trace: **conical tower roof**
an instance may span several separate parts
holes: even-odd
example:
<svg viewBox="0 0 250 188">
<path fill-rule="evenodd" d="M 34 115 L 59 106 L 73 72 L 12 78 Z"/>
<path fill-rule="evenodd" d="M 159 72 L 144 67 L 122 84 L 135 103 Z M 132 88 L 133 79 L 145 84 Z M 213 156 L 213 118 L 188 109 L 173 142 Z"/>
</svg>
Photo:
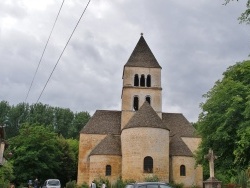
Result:
<svg viewBox="0 0 250 188">
<path fill-rule="evenodd" d="M 163 123 L 161 119 L 147 101 L 145 101 L 143 105 L 140 108 L 129 121 L 123 129 L 139 127 L 145 127 L 160 128 L 169 130 L 169 128 L 165 125 Z"/>
<path fill-rule="evenodd" d="M 125 67 L 138 67 L 155 68 L 161 68 L 161 67 L 157 61 L 155 57 L 147 44 L 142 34 L 130 57 L 125 65 Z"/>
</svg>

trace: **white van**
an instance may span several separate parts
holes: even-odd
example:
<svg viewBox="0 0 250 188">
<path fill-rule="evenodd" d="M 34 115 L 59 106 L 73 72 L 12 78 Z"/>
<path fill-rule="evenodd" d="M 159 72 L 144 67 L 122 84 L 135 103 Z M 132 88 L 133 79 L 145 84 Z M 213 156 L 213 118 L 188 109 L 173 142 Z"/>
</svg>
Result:
<svg viewBox="0 0 250 188">
<path fill-rule="evenodd" d="M 45 181 L 42 187 L 43 188 L 61 188 L 61 185 L 60 180 L 56 179 L 49 179 Z"/>
</svg>

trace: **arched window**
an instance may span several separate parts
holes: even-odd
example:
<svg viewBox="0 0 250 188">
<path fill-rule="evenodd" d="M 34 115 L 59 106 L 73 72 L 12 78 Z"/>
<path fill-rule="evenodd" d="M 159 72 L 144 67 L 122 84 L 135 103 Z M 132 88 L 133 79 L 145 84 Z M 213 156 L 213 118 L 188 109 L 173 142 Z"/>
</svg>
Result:
<svg viewBox="0 0 250 188">
<path fill-rule="evenodd" d="M 146 101 L 150 104 L 151 104 L 151 100 L 150 96 L 146 96 Z"/>
<path fill-rule="evenodd" d="M 144 158 L 144 165 L 143 170 L 144 168 L 144 173 L 153 173 L 153 161 L 152 157 L 148 156 Z"/>
<path fill-rule="evenodd" d="M 181 165 L 180 168 L 180 176 L 186 176 L 186 170 L 185 165 Z"/>
<path fill-rule="evenodd" d="M 111 165 L 106 165 L 106 176 L 111 176 Z"/>
<path fill-rule="evenodd" d="M 147 87 L 151 87 L 151 75 L 147 75 L 147 78 L 146 83 Z"/>
<path fill-rule="evenodd" d="M 139 78 L 138 74 L 135 74 L 134 79 L 134 86 L 139 86 Z"/>
<path fill-rule="evenodd" d="M 138 96 L 134 96 L 133 107 L 134 110 L 137 111 L 139 107 L 139 100 Z"/>
<path fill-rule="evenodd" d="M 145 86 L 145 76 L 143 75 L 141 75 L 140 82 L 140 86 L 146 87 Z"/>
</svg>

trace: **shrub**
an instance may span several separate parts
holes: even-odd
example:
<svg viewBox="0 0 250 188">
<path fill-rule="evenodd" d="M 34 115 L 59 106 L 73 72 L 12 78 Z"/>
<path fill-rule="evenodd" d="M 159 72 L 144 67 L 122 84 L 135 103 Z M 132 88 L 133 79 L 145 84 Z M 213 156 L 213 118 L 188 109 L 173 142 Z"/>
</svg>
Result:
<svg viewBox="0 0 250 188">
<path fill-rule="evenodd" d="M 144 181 L 149 182 L 158 182 L 159 180 L 158 176 L 154 175 L 153 176 L 149 176 L 144 179 Z"/>
<path fill-rule="evenodd" d="M 184 184 L 182 183 L 178 183 L 170 182 L 171 187 L 176 188 L 183 188 L 184 186 Z"/>
<path fill-rule="evenodd" d="M 89 186 L 85 181 L 81 186 L 77 186 L 80 188 L 89 188 Z"/>
<path fill-rule="evenodd" d="M 66 188 L 77 188 L 77 185 L 75 180 L 71 181 L 70 181 L 66 183 Z"/>
<path fill-rule="evenodd" d="M 112 183 L 112 188 L 124 188 L 127 184 L 131 183 L 135 183 L 135 180 L 130 179 L 128 180 L 123 181 L 121 178 L 121 176 L 113 185 Z M 109 188 L 111 187 L 106 187 Z"/>
</svg>

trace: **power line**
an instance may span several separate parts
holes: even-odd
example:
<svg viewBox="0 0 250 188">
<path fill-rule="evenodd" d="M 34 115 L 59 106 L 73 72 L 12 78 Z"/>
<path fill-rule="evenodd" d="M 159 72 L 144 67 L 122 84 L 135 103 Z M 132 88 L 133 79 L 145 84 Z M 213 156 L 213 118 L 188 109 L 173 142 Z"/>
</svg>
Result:
<svg viewBox="0 0 250 188">
<path fill-rule="evenodd" d="M 61 58 L 66 48 L 74 33 L 78 25 L 81 20 L 81 19 L 85 12 L 91 0 L 89 0 L 79 19 L 69 38 L 64 48 L 57 61 L 47 81 L 42 91 L 39 96 L 39 97 L 36 102 L 37 103 L 38 103 L 48 83 L 56 67 L 59 62 L 59 61 Z"/>
<path fill-rule="evenodd" d="M 50 39 L 55 26 L 57 21 L 63 5 L 65 0 L 63 0 L 62 4 L 61 5 L 57 15 L 51 31 L 45 46 L 44 48 L 41 56 L 37 67 L 31 83 L 27 94 L 25 100 L 25 104 L 26 102 L 28 97 L 34 81 L 39 68 L 43 57 L 48 44 Z"/>
</svg>

